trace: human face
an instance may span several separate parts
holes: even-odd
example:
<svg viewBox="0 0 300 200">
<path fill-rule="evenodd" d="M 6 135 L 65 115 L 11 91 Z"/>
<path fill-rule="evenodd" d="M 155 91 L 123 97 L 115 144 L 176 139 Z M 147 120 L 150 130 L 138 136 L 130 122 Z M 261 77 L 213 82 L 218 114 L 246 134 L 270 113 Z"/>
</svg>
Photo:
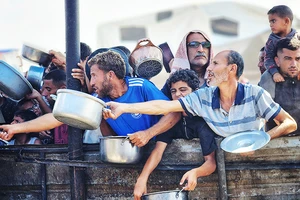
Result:
<svg viewBox="0 0 300 200">
<path fill-rule="evenodd" d="M 52 79 L 50 80 L 43 80 L 43 84 L 42 88 L 41 93 L 51 106 L 53 106 L 55 102 L 51 97 L 50 95 L 56 95 L 57 91 L 59 88 L 53 84 L 53 80 Z"/>
<path fill-rule="evenodd" d="M 17 116 L 14 116 L 13 121 L 12 120 L 11 124 L 16 124 L 24 122 L 24 121 L 21 117 Z"/>
<path fill-rule="evenodd" d="M 218 86 L 222 83 L 229 80 L 229 73 L 230 69 L 229 67 L 227 58 L 228 52 L 220 52 L 222 53 L 218 53 L 213 59 L 210 65 L 208 66 L 207 71 L 208 75 L 207 80 L 207 85 L 212 86 Z"/>
<path fill-rule="evenodd" d="M 286 19 L 284 18 L 279 17 L 277 14 L 269 14 L 268 17 L 270 26 L 272 33 L 273 33 L 279 36 L 284 36 L 281 34 L 285 34 L 284 33 L 287 28 L 287 26 Z"/>
<path fill-rule="evenodd" d="M 37 102 L 33 99 L 30 101 L 25 102 L 22 106 L 22 109 L 26 110 L 30 110 L 34 112 L 37 116 L 41 116 L 42 114 L 42 112 L 38 102 Z"/>
<path fill-rule="evenodd" d="M 276 64 L 279 66 L 280 70 L 280 71 L 284 77 L 291 77 L 293 78 L 298 76 L 300 72 L 300 49 L 298 49 L 294 51 L 287 49 L 283 48 L 285 49 L 282 49 L 282 52 L 278 52 L 277 58 L 276 56 L 275 58 Z"/>
<path fill-rule="evenodd" d="M 172 82 L 171 87 L 170 89 L 172 97 L 173 100 L 177 100 L 181 97 L 183 97 L 191 93 L 192 92 L 192 88 L 188 86 L 189 85 L 185 82 L 183 81 L 179 81 L 175 83 L 173 83 Z"/>
<path fill-rule="evenodd" d="M 95 65 L 92 65 L 90 69 L 91 69 L 90 74 L 91 74 L 91 78 L 90 82 L 91 86 L 96 93 L 97 93 L 99 97 L 104 97 L 109 96 L 113 88 L 111 83 L 110 82 L 109 73 L 106 73 L 102 70 L 100 70 L 97 64 L 93 64 Z"/>
<path fill-rule="evenodd" d="M 191 33 L 187 38 L 187 47 L 188 57 L 190 64 L 194 67 L 193 70 L 195 70 L 197 73 L 197 67 L 200 68 L 201 68 L 208 63 L 209 59 L 210 51 L 210 47 L 206 48 L 201 45 L 200 45 L 197 47 L 192 47 L 188 45 L 190 43 L 195 41 L 196 42 L 207 42 L 207 40 L 199 33 Z"/>
</svg>

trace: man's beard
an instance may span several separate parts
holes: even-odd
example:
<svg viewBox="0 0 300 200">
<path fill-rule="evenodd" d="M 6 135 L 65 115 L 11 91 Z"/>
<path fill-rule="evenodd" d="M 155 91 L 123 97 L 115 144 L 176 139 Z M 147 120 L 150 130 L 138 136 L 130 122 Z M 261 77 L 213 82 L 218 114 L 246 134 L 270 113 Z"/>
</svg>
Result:
<svg viewBox="0 0 300 200">
<path fill-rule="evenodd" d="M 203 78 L 204 78 L 206 71 L 207 68 L 209 64 L 208 61 L 206 64 L 202 66 L 194 65 L 191 64 L 190 66 L 192 70 L 196 72 L 198 75 L 199 76 Z"/>
<path fill-rule="evenodd" d="M 109 82 L 107 78 L 105 76 L 105 78 L 102 84 L 102 88 L 99 92 L 99 97 L 101 97 L 101 98 L 109 96 L 110 92 L 112 91 L 113 87 Z"/>
</svg>

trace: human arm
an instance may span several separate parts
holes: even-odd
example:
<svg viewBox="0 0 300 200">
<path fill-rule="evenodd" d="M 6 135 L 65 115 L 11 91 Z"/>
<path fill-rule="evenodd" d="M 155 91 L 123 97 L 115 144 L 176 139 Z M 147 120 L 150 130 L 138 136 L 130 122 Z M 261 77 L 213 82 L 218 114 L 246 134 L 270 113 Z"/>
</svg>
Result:
<svg viewBox="0 0 300 200">
<path fill-rule="evenodd" d="M 158 141 L 155 147 L 148 158 L 145 164 L 141 173 L 136 182 L 134 190 L 134 199 L 136 200 L 140 200 L 140 198 L 143 194 L 147 193 L 147 182 L 149 177 L 152 172 L 157 166 L 161 160 L 162 158 L 162 156 L 167 146 L 167 144 L 163 142 Z"/>
<path fill-rule="evenodd" d="M 63 124 L 63 123 L 59 121 L 54 118 L 53 113 L 50 113 L 43 115 L 35 119 L 21 123 L 14 124 L 8 125 L 0 125 L 0 129 L 3 129 L 3 132 L 0 133 L 0 138 L 6 140 L 10 140 L 15 134 L 24 133 L 35 132 L 39 132 L 45 130 L 49 130 L 59 126 Z"/>
<path fill-rule="evenodd" d="M 184 182 L 187 181 L 187 184 L 184 189 L 187 190 L 194 190 L 197 184 L 197 179 L 200 177 L 207 176 L 211 174 L 215 171 L 216 167 L 215 155 L 215 151 L 213 151 L 213 152 L 206 156 L 204 156 L 204 159 L 205 161 L 200 167 L 192 169 L 185 173 L 182 178 L 180 182 L 180 185 L 183 185 Z"/>
<path fill-rule="evenodd" d="M 89 83 L 89 80 L 86 74 L 85 69 L 86 60 L 82 61 L 81 59 L 79 64 L 78 62 L 78 67 L 80 68 L 73 68 L 72 70 L 72 74 L 71 74 L 73 78 L 77 79 L 81 82 L 82 90 L 83 92 L 92 93 L 93 91 L 93 90 Z"/>
<path fill-rule="evenodd" d="M 160 134 L 168 130 L 174 126 L 180 119 L 181 117 L 181 113 L 177 112 L 172 112 L 164 116 L 155 124 L 149 128 L 145 130 L 136 132 L 132 134 L 129 134 L 129 138 L 133 144 L 139 147 L 141 147 L 147 144 L 149 140 L 155 136 Z"/>
<path fill-rule="evenodd" d="M 50 113 L 52 112 L 51 108 L 47 105 L 45 101 L 44 101 L 42 96 L 41 93 L 34 89 L 33 89 L 32 93 L 27 95 L 26 94 L 26 99 L 36 99 L 38 101 L 39 105 L 39 106 L 41 109 L 43 113 L 43 114 Z"/>
<path fill-rule="evenodd" d="M 295 120 L 283 109 L 281 109 L 277 116 L 274 119 L 274 120 L 277 125 L 275 127 L 268 131 L 268 133 L 271 137 L 271 139 L 273 139 L 279 137 L 283 135 L 286 135 L 296 130 L 297 128 L 297 124 Z"/>
<path fill-rule="evenodd" d="M 276 40 L 272 34 L 271 34 L 268 39 L 266 43 L 264 52 L 265 54 L 264 61 L 264 65 L 269 71 L 269 72 L 272 76 L 276 73 L 279 73 L 276 62 L 275 62 L 274 58 L 276 55 Z"/>
<path fill-rule="evenodd" d="M 111 102 L 105 103 L 111 108 L 109 109 L 104 109 L 103 116 L 105 119 L 110 118 L 116 119 L 118 117 L 123 113 L 137 113 L 155 115 L 159 115 L 163 114 L 165 115 L 171 112 L 180 112 L 184 111 L 179 101 L 177 100 L 170 101 L 164 100 L 152 100 L 154 101 L 149 101 L 141 103 L 132 103 L 128 104 L 124 103 Z"/>
<path fill-rule="evenodd" d="M 52 58 L 52 63 L 59 68 L 65 71 L 66 71 L 66 56 L 60 52 L 54 51 L 55 50 L 51 50 L 50 49 L 49 54 L 54 56 Z"/>
</svg>

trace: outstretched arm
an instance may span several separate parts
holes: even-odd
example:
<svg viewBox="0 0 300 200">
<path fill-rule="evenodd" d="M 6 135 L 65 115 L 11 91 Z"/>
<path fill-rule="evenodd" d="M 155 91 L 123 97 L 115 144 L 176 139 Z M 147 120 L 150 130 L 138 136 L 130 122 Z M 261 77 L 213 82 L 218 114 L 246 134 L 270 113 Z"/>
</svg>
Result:
<svg viewBox="0 0 300 200">
<path fill-rule="evenodd" d="M 147 182 L 149 177 L 152 172 L 157 166 L 161 160 L 162 158 L 162 156 L 167 146 L 167 144 L 163 142 L 159 142 L 159 140 L 156 144 L 155 148 L 154 148 L 146 162 L 142 171 L 136 182 L 134 190 L 134 200 L 140 200 L 140 198 L 143 194 L 147 193 Z"/>
<path fill-rule="evenodd" d="M 58 126 L 62 125 L 63 123 L 59 121 L 54 118 L 53 113 L 49 113 L 36 118 L 36 119 L 21 123 L 14 124 L 8 125 L 2 125 L 1 124 L 0 129 L 3 129 L 3 132 L 0 133 L 0 138 L 6 140 L 10 140 L 15 134 L 24 133 L 34 132 L 38 132 L 46 130 L 49 130 Z"/>
<path fill-rule="evenodd" d="M 112 102 L 108 102 L 107 105 L 111 108 L 109 109 L 104 109 L 103 115 L 105 119 L 110 118 L 116 119 L 118 117 L 123 113 L 137 113 L 155 115 L 159 115 L 163 114 L 163 115 L 167 114 L 171 112 L 180 112 L 184 111 L 179 101 L 177 100 L 170 101 L 164 100 L 152 100 L 154 101 L 150 101 L 141 103 L 129 103 L 131 104 Z"/>
</svg>

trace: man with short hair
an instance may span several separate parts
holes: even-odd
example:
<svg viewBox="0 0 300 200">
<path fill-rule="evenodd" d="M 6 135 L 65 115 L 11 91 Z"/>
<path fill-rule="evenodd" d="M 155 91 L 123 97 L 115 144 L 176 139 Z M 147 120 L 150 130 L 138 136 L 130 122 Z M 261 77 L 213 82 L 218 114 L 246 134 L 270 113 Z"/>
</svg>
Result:
<svg viewBox="0 0 300 200">
<path fill-rule="evenodd" d="M 269 94 L 262 88 L 258 86 L 250 84 L 242 84 L 237 81 L 242 74 L 244 67 L 243 57 L 238 52 L 231 50 L 225 50 L 216 55 L 207 69 L 207 83 L 210 87 L 201 88 L 190 94 L 177 100 L 169 101 L 156 100 L 143 103 L 128 104 L 124 104 L 113 102 L 106 103 L 112 110 L 106 110 L 103 114 L 105 118 L 116 118 L 123 113 L 133 113 L 137 112 L 147 114 L 166 114 L 170 112 L 184 112 L 190 116 L 201 116 L 215 133 L 221 136 L 226 137 L 234 134 L 238 132 L 253 130 L 263 130 L 262 119 L 267 120 L 276 120 L 277 126 L 267 132 L 272 139 L 280 136 L 289 134 L 297 129 L 297 125 L 294 119 L 271 98 Z"/>
<path fill-rule="evenodd" d="M 276 48 L 277 53 L 274 59 L 278 67 L 278 71 L 284 78 L 284 82 L 274 82 L 270 73 L 266 71 L 261 78 L 259 85 L 269 92 L 274 100 L 276 102 L 283 108 L 296 120 L 298 125 L 300 122 L 300 82 L 299 78 L 300 74 L 300 41 L 297 35 L 291 39 L 292 38 L 285 38 L 278 41 Z M 266 123 L 267 130 L 272 129 L 276 124 L 273 120 Z M 299 135 L 300 133 L 299 126 L 298 129 L 294 132 L 288 135 Z"/>
</svg>

